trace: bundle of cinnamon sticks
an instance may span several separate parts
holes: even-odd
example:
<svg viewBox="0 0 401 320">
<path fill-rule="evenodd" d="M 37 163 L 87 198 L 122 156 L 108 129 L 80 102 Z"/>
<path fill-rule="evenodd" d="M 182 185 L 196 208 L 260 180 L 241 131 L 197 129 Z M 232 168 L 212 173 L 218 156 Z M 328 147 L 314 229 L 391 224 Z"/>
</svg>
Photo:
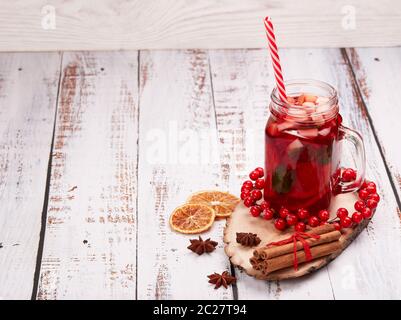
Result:
<svg viewBox="0 0 401 320">
<path fill-rule="evenodd" d="M 295 257 L 294 252 L 294 244 L 292 241 L 291 243 L 279 245 L 270 245 L 258 248 L 254 250 L 253 255 L 250 259 L 250 263 L 254 269 L 259 270 L 266 275 L 272 272 L 293 266 Z M 336 230 L 333 225 L 327 224 L 311 229 L 306 232 L 308 234 L 318 235 L 318 239 L 310 237 L 304 237 L 304 242 L 306 242 L 313 260 L 322 257 L 327 256 L 341 249 L 341 243 L 339 240 L 341 236 L 341 232 Z M 308 257 L 305 251 L 305 244 L 300 241 L 296 241 L 296 258 L 298 263 L 306 262 Z"/>
</svg>

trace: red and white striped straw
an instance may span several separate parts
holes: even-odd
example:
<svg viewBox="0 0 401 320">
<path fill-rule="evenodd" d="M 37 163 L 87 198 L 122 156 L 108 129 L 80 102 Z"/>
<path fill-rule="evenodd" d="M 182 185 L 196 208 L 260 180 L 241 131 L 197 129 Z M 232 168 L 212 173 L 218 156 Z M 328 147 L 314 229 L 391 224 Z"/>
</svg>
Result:
<svg viewBox="0 0 401 320">
<path fill-rule="evenodd" d="M 272 63 L 275 75 L 276 83 L 280 98 L 283 102 L 287 101 L 287 97 L 281 68 L 280 59 L 278 54 L 278 50 L 275 37 L 273 25 L 271 21 L 270 17 L 266 17 L 264 21 L 268 43 L 272 60 Z"/>
</svg>

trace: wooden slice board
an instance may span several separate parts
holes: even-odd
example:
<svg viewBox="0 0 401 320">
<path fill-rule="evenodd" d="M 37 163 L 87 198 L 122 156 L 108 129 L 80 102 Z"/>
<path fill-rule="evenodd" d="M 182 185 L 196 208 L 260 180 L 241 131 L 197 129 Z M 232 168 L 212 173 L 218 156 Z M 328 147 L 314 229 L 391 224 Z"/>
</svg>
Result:
<svg viewBox="0 0 401 320">
<path fill-rule="evenodd" d="M 287 238 L 292 234 L 293 230 L 289 229 L 283 232 L 276 230 L 273 224 L 273 220 L 268 221 L 261 218 L 254 218 L 249 214 L 249 210 L 241 203 L 236 208 L 231 216 L 227 221 L 224 233 L 225 251 L 233 265 L 245 271 L 248 275 L 265 280 L 281 280 L 299 277 L 310 273 L 321 268 L 326 265 L 334 259 L 352 242 L 367 225 L 370 219 L 366 219 L 356 227 L 343 230 L 340 240 L 342 248 L 331 255 L 316 259 L 312 261 L 300 264 L 297 271 L 292 267 L 276 271 L 265 276 L 262 272 L 254 269 L 250 263 L 249 259 L 253 256 L 253 252 L 257 247 L 245 247 L 236 242 L 236 232 L 249 232 L 256 233 L 262 241 L 258 247 L 265 246 L 268 243 L 281 240 Z M 358 198 L 357 193 L 343 194 L 333 197 L 329 211 L 333 216 L 329 218 L 334 218 L 336 212 L 339 207 L 345 207 L 351 214 L 355 211 L 353 207 Z"/>
</svg>

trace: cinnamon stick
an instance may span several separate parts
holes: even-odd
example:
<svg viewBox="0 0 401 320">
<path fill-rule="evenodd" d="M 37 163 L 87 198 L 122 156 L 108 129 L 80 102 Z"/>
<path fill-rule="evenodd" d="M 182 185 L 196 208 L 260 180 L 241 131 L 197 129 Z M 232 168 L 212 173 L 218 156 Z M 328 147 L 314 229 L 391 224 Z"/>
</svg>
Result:
<svg viewBox="0 0 401 320">
<path fill-rule="evenodd" d="M 251 257 L 250 260 L 251 265 L 254 266 L 257 264 L 258 264 L 258 259 L 254 257 Z"/>
<path fill-rule="evenodd" d="M 307 238 L 306 241 L 310 247 L 329 242 L 338 240 L 341 236 L 341 233 L 335 229 L 333 225 L 324 225 L 308 230 L 307 233 L 320 235 L 320 239 Z M 272 246 L 259 248 L 254 250 L 253 254 L 255 258 L 264 260 L 268 259 L 288 253 L 293 252 L 293 243 L 280 246 Z M 298 250 L 303 249 L 303 245 L 299 240 L 296 245 Z"/>
<path fill-rule="evenodd" d="M 256 263 L 252 264 L 252 268 L 254 268 L 256 270 L 263 270 L 264 267 L 263 262 L 264 261 L 256 261 L 254 262 Z"/>
<path fill-rule="evenodd" d="M 269 259 L 289 253 L 294 252 L 294 246 L 293 242 L 288 244 L 279 246 L 272 246 L 264 248 L 260 256 L 263 259 Z M 321 244 L 333 242 L 338 240 L 341 236 L 341 232 L 336 230 L 328 233 L 321 234 L 319 239 L 309 238 L 305 239 L 306 243 L 311 247 L 313 247 Z M 296 244 L 297 251 L 303 250 L 304 246 L 299 240 Z"/>
<path fill-rule="evenodd" d="M 336 230 L 335 229 L 334 225 L 330 224 L 326 224 L 314 228 L 310 228 L 306 230 L 306 233 L 319 234 L 323 234 L 329 232 Z"/>
<path fill-rule="evenodd" d="M 258 248 L 257 250 L 254 250 L 253 253 L 253 257 L 257 259 L 260 259 L 260 256 Z"/>
<path fill-rule="evenodd" d="M 263 273 L 268 274 L 272 272 L 292 266 L 293 266 L 294 262 L 294 258 L 295 258 L 293 253 L 287 254 L 264 260 L 263 265 Z M 311 254 L 314 259 L 332 254 L 336 251 L 341 249 L 341 245 L 340 241 L 334 241 L 332 242 L 323 244 L 315 246 L 311 248 Z M 297 251 L 297 257 L 298 263 L 306 262 L 306 256 L 304 250 L 299 250 L 301 251 Z"/>
</svg>

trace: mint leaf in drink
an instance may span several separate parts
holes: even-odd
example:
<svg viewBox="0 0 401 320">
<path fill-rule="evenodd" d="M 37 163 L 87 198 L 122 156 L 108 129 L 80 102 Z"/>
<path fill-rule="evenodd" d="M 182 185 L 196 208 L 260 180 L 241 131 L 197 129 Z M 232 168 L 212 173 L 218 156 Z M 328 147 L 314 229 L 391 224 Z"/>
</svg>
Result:
<svg viewBox="0 0 401 320">
<path fill-rule="evenodd" d="M 331 160 L 332 149 L 331 146 L 321 146 L 319 149 L 314 151 L 315 153 L 314 157 L 317 163 L 324 165 L 328 164 Z"/>
<path fill-rule="evenodd" d="M 291 168 L 287 168 L 283 165 L 279 165 L 275 170 L 272 177 L 272 181 L 273 189 L 278 193 L 286 193 L 290 191 L 293 183 L 294 181 L 294 172 Z"/>
</svg>

